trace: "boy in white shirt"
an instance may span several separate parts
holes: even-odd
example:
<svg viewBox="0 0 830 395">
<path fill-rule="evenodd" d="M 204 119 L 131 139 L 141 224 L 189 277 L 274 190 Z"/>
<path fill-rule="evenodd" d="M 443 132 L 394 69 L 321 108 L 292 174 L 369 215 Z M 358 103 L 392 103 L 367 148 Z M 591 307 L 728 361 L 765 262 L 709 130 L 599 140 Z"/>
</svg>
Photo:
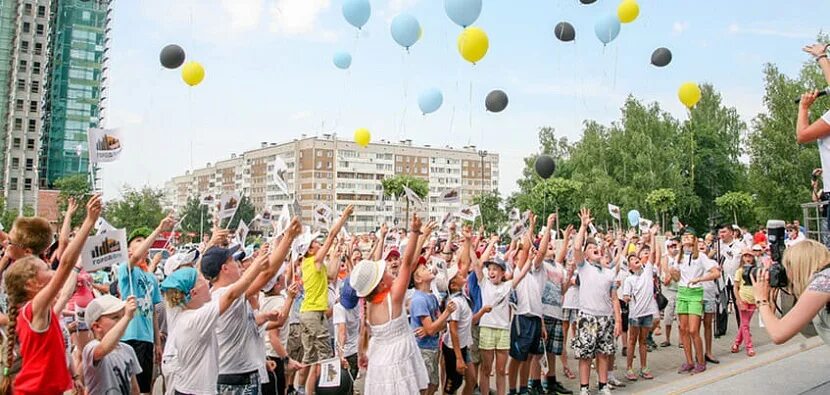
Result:
<svg viewBox="0 0 830 395">
<path fill-rule="evenodd" d="M 128 345 L 119 341 L 123 335 L 129 322 L 133 317 L 137 307 L 135 297 L 130 295 L 125 302 L 110 295 L 103 295 L 90 302 L 86 309 L 85 318 L 87 324 L 94 334 L 95 338 L 84 347 L 82 357 L 84 376 L 84 384 L 88 394 L 92 395 L 113 393 L 130 394 L 139 394 L 139 387 L 135 376 L 142 371 L 134 350 Z"/>
</svg>

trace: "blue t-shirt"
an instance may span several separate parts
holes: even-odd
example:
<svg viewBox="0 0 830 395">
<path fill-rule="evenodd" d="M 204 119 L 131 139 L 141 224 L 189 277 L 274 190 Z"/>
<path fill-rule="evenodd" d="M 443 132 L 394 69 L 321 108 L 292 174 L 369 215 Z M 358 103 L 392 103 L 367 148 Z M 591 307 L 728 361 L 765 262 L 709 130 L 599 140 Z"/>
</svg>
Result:
<svg viewBox="0 0 830 395">
<path fill-rule="evenodd" d="M 430 317 L 432 321 L 436 320 L 440 313 L 440 308 L 437 300 L 433 294 L 415 290 L 412 296 L 410 304 L 410 326 L 413 330 L 422 327 L 421 321 L 421 317 Z M 425 336 L 422 338 L 415 338 L 420 349 L 438 350 L 439 341 L 439 333 L 431 336 Z"/>
<path fill-rule="evenodd" d="M 153 343 L 154 339 L 153 319 L 154 309 L 155 305 L 162 302 L 158 281 L 154 275 L 148 273 L 137 267 L 132 268 L 131 276 L 128 276 L 127 263 L 122 263 L 118 268 L 118 285 L 122 300 L 126 300 L 128 296 L 136 296 L 137 307 L 135 315 L 128 325 L 121 341 L 131 340 L 135 340 Z"/>
<path fill-rule="evenodd" d="M 471 306 L 473 314 L 478 313 L 483 306 L 483 301 L 481 293 L 481 289 L 478 280 L 477 276 L 474 272 L 470 272 L 467 279 L 468 295 L 469 298 L 472 302 L 472 306 Z"/>
</svg>

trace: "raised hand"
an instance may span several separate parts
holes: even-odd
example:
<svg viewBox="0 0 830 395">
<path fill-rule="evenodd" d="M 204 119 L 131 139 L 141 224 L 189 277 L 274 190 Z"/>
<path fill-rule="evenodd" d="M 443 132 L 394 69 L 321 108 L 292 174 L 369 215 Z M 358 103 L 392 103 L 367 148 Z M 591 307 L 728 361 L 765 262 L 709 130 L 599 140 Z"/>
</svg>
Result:
<svg viewBox="0 0 830 395">
<path fill-rule="evenodd" d="M 818 96 L 819 91 L 817 90 L 812 90 L 814 91 L 807 92 L 802 95 L 800 103 L 801 108 L 805 109 L 809 109 L 815 101 Z"/>
<path fill-rule="evenodd" d="M 547 226 L 548 228 L 552 228 L 555 224 L 556 219 L 557 217 L 555 213 L 552 213 L 548 216 L 547 221 Z"/>
<path fill-rule="evenodd" d="M 302 230 L 302 226 L 299 217 L 294 217 L 291 222 L 287 231 L 288 236 L 294 238 L 300 234 L 301 234 Z"/>
<path fill-rule="evenodd" d="M 589 226 L 592 222 L 593 218 L 591 217 L 591 213 L 590 209 L 586 208 L 582 208 L 580 211 L 579 217 L 581 222 L 581 225 L 585 227 Z"/>
<path fill-rule="evenodd" d="M 412 218 L 410 226 L 410 229 L 414 231 L 415 230 L 420 230 L 422 225 L 422 223 L 420 217 L 415 213 Z"/>
<path fill-rule="evenodd" d="M 135 312 L 137 308 L 137 304 L 135 296 L 130 295 L 126 300 L 124 308 L 125 316 L 130 318 L 131 320 L 134 316 Z"/>
<path fill-rule="evenodd" d="M 67 206 L 66 213 L 69 216 L 73 215 L 77 210 L 78 209 L 78 205 L 76 199 L 73 197 L 69 197 L 67 202 Z"/>
<path fill-rule="evenodd" d="M 96 194 L 91 197 L 87 203 L 87 218 L 89 219 L 94 223 L 99 218 L 102 211 L 102 198 L 100 194 Z"/>
<path fill-rule="evenodd" d="M 354 206 L 350 204 L 346 208 L 343 212 L 341 216 L 341 218 L 345 219 L 352 215 L 354 211 Z"/>
<path fill-rule="evenodd" d="M 826 53 L 827 49 L 827 45 L 826 44 L 818 43 L 813 43 L 815 44 L 804 46 L 803 51 L 808 53 L 815 57 L 819 56 Z"/>
</svg>

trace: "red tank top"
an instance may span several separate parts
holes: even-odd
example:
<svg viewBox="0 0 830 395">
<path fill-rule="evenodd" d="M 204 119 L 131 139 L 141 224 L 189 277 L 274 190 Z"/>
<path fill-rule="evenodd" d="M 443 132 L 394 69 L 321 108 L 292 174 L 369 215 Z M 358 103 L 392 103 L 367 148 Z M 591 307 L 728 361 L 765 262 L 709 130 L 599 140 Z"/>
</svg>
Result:
<svg viewBox="0 0 830 395">
<path fill-rule="evenodd" d="M 68 370 L 64 340 L 57 315 L 50 309 L 49 321 L 46 330 L 42 332 L 37 332 L 31 327 L 32 311 L 32 304 L 28 302 L 19 313 L 17 320 L 17 334 L 20 346 L 20 355 L 22 359 L 22 366 L 14 381 L 14 391 L 15 395 L 38 394 L 60 394 L 73 388 L 71 375 Z"/>
</svg>

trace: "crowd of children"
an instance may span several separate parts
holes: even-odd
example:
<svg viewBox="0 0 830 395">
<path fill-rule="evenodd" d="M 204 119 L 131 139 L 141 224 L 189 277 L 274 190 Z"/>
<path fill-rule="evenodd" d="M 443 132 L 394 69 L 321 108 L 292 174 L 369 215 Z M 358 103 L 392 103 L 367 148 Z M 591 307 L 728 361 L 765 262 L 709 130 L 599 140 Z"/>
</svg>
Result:
<svg viewBox="0 0 830 395">
<path fill-rule="evenodd" d="M 594 229 L 590 210 L 581 210 L 576 228 L 556 229 L 556 217 L 551 213 L 536 234 L 536 215 L 526 214 L 528 230 L 504 245 L 499 237 L 450 223 L 444 230 L 413 215 L 407 231 L 389 239 L 385 224 L 376 235 L 343 236 L 353 208 L 349 205 L 320 241 L 296 218 L 267 244 L 246 248 L 219 227 L 200 248 L 174 254 L 163 263 L 146 255 L 153 240 L 175 222 L 172 216 L 165 218 L 153 233 L 129 237 L 129 259 L 112 268 L 113 286 L 107 284 L 109 273 L 86 273 L 78 256 L 101 214 L 101 198 L 90 198 L 83 224 L 72 232 L 69 219 L 77 208 L 72 201 L 55 244 L 49 223 L 40 218 L 18 218 L 8 235 L 3 234 L 3 293 L 1 322 L 5 336 L 2 394 L 60 394 L 71 390 L 86 394 L 151 393 L 157 383 L 166 394 L 433 394 L 440 390 L 447 394 L 571 394 L 566 380 L 577 379 L 580 393 L 588 394 L 594 369 L 597 389 L 603 395 L 624 384 L 612 372 L 622 366 L 628 382 L 655 378 L 648 364 L 649 352 L 658 347 L 653 336 L 665 335 L 661 347 L 670 347 L 675 315 L 685 360 L 678 373 L 699 373 L 718 361 L 712 352 L 712 317 L 728 308 L 721 295 L 731 294 L 739 329 L 731 351 L 755 355 L 749 325 L 755 309 L 752 287 L 744 275 L 751 267 L 768 263 L 764 241 L 743 239 L 732 225 L 720 227 L 716 238 L 701 238 L 688 226 L 678 236 L 658 237 L 658 228 L 603 234 Z M 341 383 L 322 385 L 322 375 L 332 375 L 329 360 L 340 366 Z M 578 360 L 578 375 L 571 373 L 569 357 Z"/>
</svg>

